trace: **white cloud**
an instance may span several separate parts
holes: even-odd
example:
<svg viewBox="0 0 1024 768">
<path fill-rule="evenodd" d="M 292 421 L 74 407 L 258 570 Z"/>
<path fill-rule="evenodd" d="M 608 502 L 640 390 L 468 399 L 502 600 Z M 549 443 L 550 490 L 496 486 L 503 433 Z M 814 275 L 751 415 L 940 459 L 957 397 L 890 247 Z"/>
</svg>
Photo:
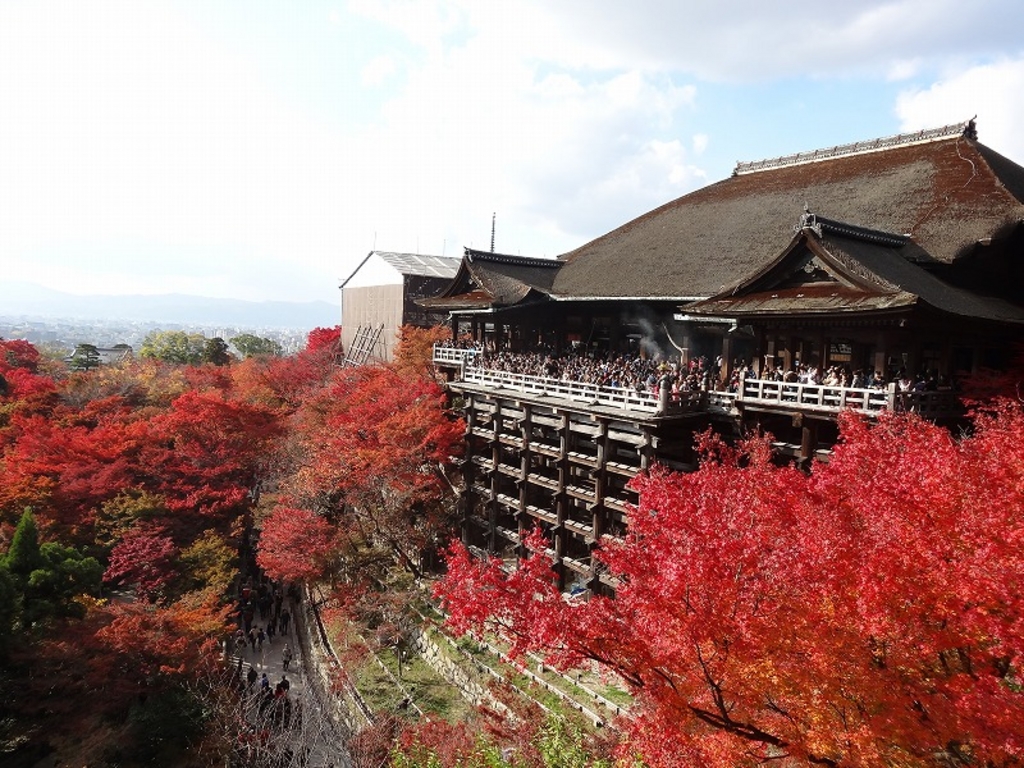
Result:
<svg viewBox="0 0 1024 768">
<path fill-rule="evenodd" d="M 954 56 L 977 56 L 1021 48 L 1019 29 L 1024 19 L 1024 7 L 1016 0 L 979 0 L 967 8 L 961 0 L 864 0 L 854 3 L 779 4 L 753 0 L 718 3 L 645 2 L 638 6 L 611 0 L 563 0 L 557 3 L 527 3 L 532 13 L 543 7 L 550 35 L 563 42 L 551 54 L 568 65 L 601 69 L 631 66 L 653 71 L 672 71 L 692 74 L 707 80 L 760 81 L 781 77 L 828 76 L 891 72 L 907 67 L 906 62 L 918 57 L 934 62 Z"/>
<path fill-rule="evenodd" d="M 393 57 L 386 55 L 382 55 L 373 58 L 367 65 L 363 67 L 361 74 L 361 81 L 364 86 L 378 86 L 385 82 L 390 76 L 396 72 L 397 66 Z"/>
<path fill-rule="evenodd" d="M 710 81 L 869 74 L 874 78 L 939 80 L 934 86 L 908 85 L 895 110 L 907 129 L 963 120 L 978 112 L 982 141 L 1009 155 L 1021 144 L 1012 129 L 1022 124 L 1017 95 L 1024 84 L 1016 36 L 1023 11 L 1014 0 L 983 0 L 968 13 L 954 0 L 877 0 L 780 11 L 774 4 L 746 0 L 726 5 L 646 1 L 641 8 L 607 0 L 508 0 L 500 4 L 461 0 L 354 0 L 317 13 L 310 29 L 299 12 L 261 10 L 263 26 L 206 3 L 44 0 L 0 5 L 0 255 L 8 270 L 64 287 L 98 284 L 262 297 L 333 298 L 338 279 L 372 247 L 454 254 L 463 246 L 488 244 L 492 211 L 497 213 L 497 249 L 534 255 L 562 253 L 706 182 L 712 153 L 743 139 L 750 150 L 728 149 L 737 156 L 763 156 L 754 112 L 741 132 L 708 112 Z M 304 45 L 321 26 L 337 45 Z"/>
<path fill-rule="evenodd" d="M 915 58 L 913 59 L 901 59 L 894 61 L 890 64 L 886 75 L 886 79 L 892 82 L 896 82 L 908 80 L 917 75 L 923 67 L 923 62 L 919 59 Z"/>
<path fill-rule="evenodd" d="M 489 238 L 490 212 L 498 211 L 500 249 L 539 255 L 560 253 L 632 215 L 692 188 L 700 174 L 675 136 L 680 132 L 680 116 L 692 108 L 696 90 L 691 86 L 678 86 L 663 77 L 630 70 L 602 74 L 561 71 L 522 53 L 516 41 L 523 39 L 522 18 L 484 18 L 477 34 L 409 72 L 404 90 L 387 103 L 380 122 L 362 140 L 358 154 L 368 182 L 362 187 L 366 208 L 387 213 L 375 226 L 380 247 L 437 251 L 449 235 L 460 245 L 481 245 Z"/>
<path fill-rule="evenodd" d="M 1024 121 L 1024 104 L 1018 96 L 1024 89 L 1024 58 L 1005 60 L 994 64 L 974 67 L 932 85 L 925 89 L 908 90 L 900 95 L 896 108 L 903 132 L 964 121 L 976 115 L 980 141 L 1020 163 L 1024 163 L 1024 134 L 1020 131 Z"/>
</svg>

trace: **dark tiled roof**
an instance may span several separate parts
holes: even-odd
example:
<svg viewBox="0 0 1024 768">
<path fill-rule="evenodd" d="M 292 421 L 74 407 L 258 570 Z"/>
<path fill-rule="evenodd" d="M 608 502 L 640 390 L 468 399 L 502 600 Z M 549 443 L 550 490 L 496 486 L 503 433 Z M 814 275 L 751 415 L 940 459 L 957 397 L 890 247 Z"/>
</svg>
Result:
<svg viewBox="0 0 1024 768">
<path fill-rule="evenodd" d="M 951 285 L 939 279 L 925 269 L 905 258 L 898 251 L 849 238 L 826 236 L 823 240 L 824 247 L 832 254 L 855 262 L 901 292 L 914 295 L 927 304 L 946 313 L 967 317 L 1007 322 L 1024 323 L 1024 309 L 997 298 L 981 296 Z"/>
<path fill-rule="evenodd" d="M 1024 219 L 1024 169 L 964 135 L 834 157 L 738 174 L 666 204 L 559 258 L 565 262 L 551 286 L 552 293 L 563 298 L 643 296 L 653 298 L 712 296 L 774 259 L 789 243 L 800 214 L 806 208 L 827 213 L 829 218 L 888 233 L 909 234 L 920 248 L 938 262 L 951 263 L 980 241 Z"/>
<path fill-rule="evenodd" d="M 465 248 L 465 255 L 458 273 L 452 283 L 444 293 L 437 297 L 420 301 L 421 305 L 442 309 L 478 309 L 491 306 L 509 306 L 524 302 L 529 296 L 531 300 L 544 300 L 559 269 L 562 265 L 554 259 L 542 259 L 491 253 Z"/>
<path fill-rule="evenodd" d="M 491 295 L 496 305 L 509 305 L 517 303 L 526 297 L 532 290 L 544 294 L 548 293 L 560 266 L 556 260 L 523 257 L 477 251 L 466 248 L 465 264 L 474 282 Z"/>
<path fill-rule="evenodd" d="M 888 311 L 910 307 L 917 303 L 917 296 L 901 291 L 886 293 L 866 293 L 839 286 L 816 286 L 812 287 L 790 288 L 733 297 L 715 297 L 683 308 L 694 316 L 720 315 L 734 317 L 775 315 L 798 316 L 826 314 L 830 315 Z"/>
</svg>

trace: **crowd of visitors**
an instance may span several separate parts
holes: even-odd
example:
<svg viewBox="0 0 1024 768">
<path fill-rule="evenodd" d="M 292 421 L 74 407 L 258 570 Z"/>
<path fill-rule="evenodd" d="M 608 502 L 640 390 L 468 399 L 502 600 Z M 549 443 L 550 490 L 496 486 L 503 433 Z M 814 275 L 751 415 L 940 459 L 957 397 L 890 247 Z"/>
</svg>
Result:
<svg viewBox="0 0 1024 768">
<path fill-rule="evenodd" d="M 728 380 L 722 381 L 723 359 L 700 356 L 692 357 L 685 363 L 678 357 L 652 356 L 633 353 L 567 352 L 556 354 L 549 351 L 514 352 L 464 340 L 445 343 L 441 346 L 475 351 L 468 364 L 478 368 L 589 384 L 616 389 L 624 388 L 655 397 L 664 382 L 676 400 L 684 392 L 715 391 L 738 392 L 742 378 L 847 388 L 883 390 L 894 383 L 898 392 L 934 391 L 946 386 L 934 370 L 913 376 L 903 369 L 891 371 L 886 375 L 881 371 L 836 364 L 822 370 L 817 365 L 796 363 L 787 370 L 781 366 L 765 366 L 762 376 L 758 375 L 750 360 L 733 360 Z"/>
<path fill-rule="evenodd" d="M 788 372 L 779 366 L 767 371 L 763 378 L 770 381 L 782 381 L 790 383 L 815 384 L 832 387 L 848 387 L 856 389 L 868 389 L 883 390 L 888 388 L 890 384 L 895 384 L 897 392 L 926 391 L 934 391 L 946 386 L 936 371 L 920 372 L 915 376 L 910 375 L 905 369 L 899 369 L 886 376 L 879 370 L 861 368 L 851 371 L 850 367 L 845 365 L 831 365 L 823 371 L 816 366 L 795 364 Z"/>
<path fill-rule="evenodd" d="M 684 366 L 678 359 L 625 353 L 568 353 L 556 355 L 549 352 L 514 353 L 507 351 L 497 352 L 482 350 L 471 360 L 471 365 L 479 368 L 595 385 L 615 389 L 627 389 L 655 397 L 664 382 L 675 394 L 686 391 L 704 391 L 716 388 L 720 371 L 721 361 L 710 362 L 706 357 L 694 357 Z"/>
<path fill-rule="evenodd" d="M 237 628 L 231 640 L 231 651 L 237 664 L 234 677 L 242 695 L 240 701 L 244 714 L 244 721 L 249 724 L 248 741 L 243 737 L 237 746 L 242 752 L 267 748 L 267 744 L 260 742 L 273 738 L 272 734 L 291 725 L 295 704 L 289 695 L 291 683 L 288 677 L 289 666 L 294 658 L 291 639 L 291 614 L 288 607 L 291 596 L 281 583 L 272 581 L 260 574 L 241 583 L 238 592 Z M 269 676 L 276 670 L 280 671 L 280 679 L 275 684 Z M 247 659 L 249 667 L 243 676 L 243 665 Z M 275 649 L 275 640 L 279 638 L 279 650 Z"/>
<path fill-rule="evenodd" d="M 272 644 L 275 637 L 288 635 L 291 616 L 285 600 L 285 593 L 283 585 L 260 578 L 255 586 L 249 580 L 242 585 L 239 597 L 238 620 L 239 627 L 236 633 L 236 645 L 250 644 L 254 652 L 263 650 L 264 644 Z"/>
</svg>

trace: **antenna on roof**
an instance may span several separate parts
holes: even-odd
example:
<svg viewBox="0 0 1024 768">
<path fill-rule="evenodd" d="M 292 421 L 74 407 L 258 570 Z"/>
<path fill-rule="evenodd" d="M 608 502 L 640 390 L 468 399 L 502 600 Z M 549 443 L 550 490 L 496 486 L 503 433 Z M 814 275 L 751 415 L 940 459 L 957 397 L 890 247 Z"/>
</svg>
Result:
<svg viewBox="0 0 1024 768">
<path fill-rule="evenodd" d="M 490 252 L 494 254 L 495 244 L 495 232 L 496 212 L 492 212 L 492 226 L 490 248 Z"/>
</svg>

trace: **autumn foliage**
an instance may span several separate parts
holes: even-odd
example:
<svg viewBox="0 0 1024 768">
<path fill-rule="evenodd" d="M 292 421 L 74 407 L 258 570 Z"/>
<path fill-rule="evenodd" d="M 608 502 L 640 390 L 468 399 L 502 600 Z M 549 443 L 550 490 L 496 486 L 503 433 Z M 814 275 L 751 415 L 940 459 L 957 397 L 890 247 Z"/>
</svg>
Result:
<svg viewBox="0 0 1024 768">
<path fill-rule="evenodd" d="M 263 522 L 257 559 L 260 566 L 271 578 L 293 581 L 309 581 L 324 577 L 336 549 L 334 527 L 322 517 L 311 511 L 278 505 Z"/>
<path fill-rule="evenodd" d="M 423 551 L 442 546 L 454 530 L 452 518 L 455 496 L 450 477 L 452 458 L 460 453 L 464 424 L 449 412 L 444 391 L 427 371 L 430 332 L 406 328 L 393 365 L 364 366 L 339 370 L 316 396 L 309 397 L 296 414 L 293 451 L 295 467 L 282 484 L 290 507 L 307 510 L 330 520 L 337 530 L 337 547 L 351 554 L 379 553 L 381 561 L 393 562 L 419 576 Z M 355 569 L 366 575 L 361 556 Z"/>
<path fill-rule="evenodd" d="M 148 713 L 146 702 L 188 699 L 184 688 L 221 663 L 218 642 L 229 626 L 229 588 L 238 572 L 238 536 L 253 505 L 254 489 L 272 477 L 276 442 L 284 433 L 290 409 L 287 393 L 317 386 L 300 379 L 323 368 L 297 367 L 269 379 L 242 375 L 246 367 L 180 366 L 150 360 L 78 373 L 63 370 L 59 362 L 42 360 L 31 344 L 0 341 L 0 598 L 0 626 L 12 665 L 0 681 L 0 700 L 11 685 L 52 691 L 79 688 L 99 692 L 84 709 L 117 723 L 129 711 Z M 29 742 L 45 743 L 64 727 L 47 722 L 49 708 L 0 709 L 0 740 L 7 746 L 10 733 L 30 733 Z M 53 655 L 54 663 L 35 665 L 26 648 Z M 76 650 L 90 662 L 68 667 Z M 19 720 L 30 710 L 38 720 L 27 725 Z"/>
<path fill-rule="evenodd" d="M 472 559 L 458 543 L 449 554 L 450 575 L 438 589 L 456 631 L 498 629 L 513 641 L 516 653 L 540 649 L 564 666 L 594 659 L 629 685 L 638 702 L 627 724 L 632 749 L 652 766 L 734 766 L 767 764 L 785 757 L 798 764 L 855 765 L 1011 764 L 1024 756 L 1024 706 L 1018 675 L 1024 644 L 1020 585 L 1024 579 L 1024 414 L 1019 405 L 1004 405 L 976 416 L 973 433 L 955 440 L 946 430 L 910 416 L 884 418 L 875 426 L 851 417 L 842 421 L 842 439 L 829 463 L 817 465 L 810 474 L 773 463 L 767 440 L 751 440 L 734 450 L 707 436 L 700 471 L 682 476 L 658 470 L 635 481 L 641 499 L 624 541 L 604 540 L 598 557 L 620 581 L 615 599 L 595 597 L 585 604 L 567 605 L 554 585 L 539 533 L 529 541 L 536 553 L 511 574 Z"/>
<path fill-rule="evenodd" d="M 542 535 L 535 531 L 524 543 L 535 553 L 512 572 L 474 560 L 457 542 L 448 552 L 449 575 L 437 588 L 455 630 L 500 631 L 516 656 L 537 650 L 564 667 L 596 661 L 635 695 L 620 756 L 654 766 L 834 765 L 839 766 L 1010 765 L 1024 761 L 1024 708 L 1019 670 L 1024 649 L 1024 515 L 1024 410 L 1004 402 L 978 411 L 962 436 L 905 414 L 868 422 L 844 416 L 840 442 L 830 459 L 806 472 L 777 463 L 766 437 L 731 446 L 709 434 L 702 437 L 700 470 L 683 476 L 658 469 L 634 481 L 640 500 L 624 540 L 603 539 L 595 556 L 618 584 L 615 596 L 568 604 L 556 587 Z M 336 604 L 372 616 L 381 644 L 398 646 L 408 634 L 407 595 L 394 586 L 424 577 L 431 555 L 457 531 L 457 459 L 465 430 L 429 369 L 429 345 L 441 331 L 405 331 L 394 365 L 337 368 L 338 329 L 316 329 L 304 351 L 290 357 L 259 357 L 222 366 L 173 366 L 153 360 L 83 373 L 52 374 L 30 344 L 0 341 L 0 554 L 4 553 L 0 583 L 0 628 L 11 634 L 12 658 L 30 669 L 20 642 L 27 638 L 50 650 L 57 675 L 78 643 L 90 656 L 81 689 L 114 691 L 120 717 L 132 703 L 172 689 L 218 664 L 217 641 L 232 624 L 226 592 L 236 575 L 238 546 L 252 534 L 260 567 L 275 579 L 336 581 L 350 592 Z M 360 742 L 369 756 L 416 759 L 469 760 L 479 746 L 468 729 L 429 722 L 399 739 L 399 722 L 387 718 Z M 524 749 L 545 726 L 539 721 L 501 738 Z M 97 597 L 101 569 L 106 589 L 118 591 L 106 604 Z"/>
</svg>

